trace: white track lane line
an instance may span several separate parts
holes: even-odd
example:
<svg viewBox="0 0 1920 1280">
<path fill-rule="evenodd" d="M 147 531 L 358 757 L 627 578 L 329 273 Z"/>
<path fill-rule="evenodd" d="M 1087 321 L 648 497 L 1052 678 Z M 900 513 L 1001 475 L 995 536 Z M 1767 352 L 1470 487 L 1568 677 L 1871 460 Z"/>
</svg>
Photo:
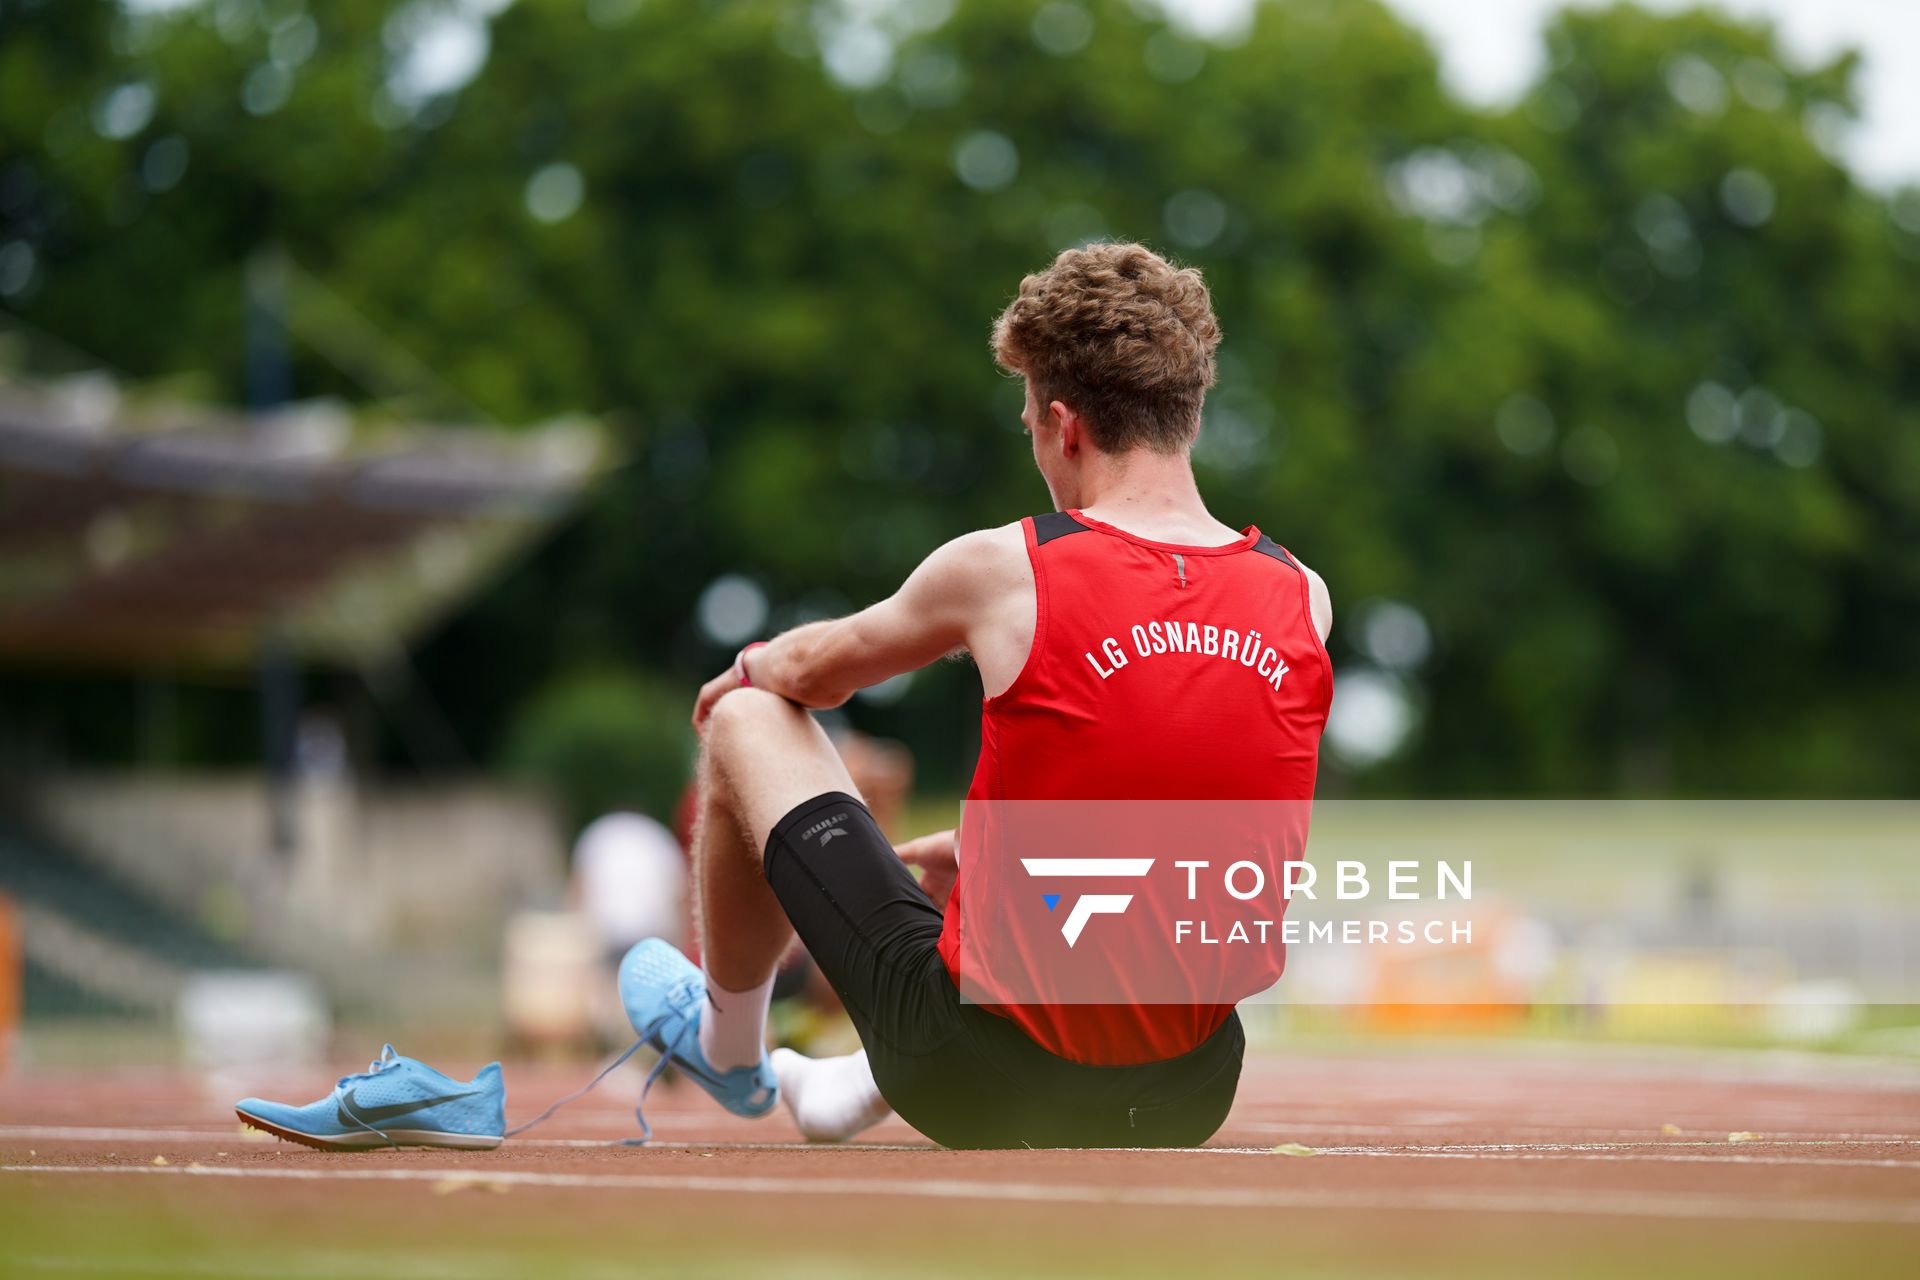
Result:
<svg viewBox="0 0 1920 1280">
<path fill-rule="evenodd" d="M 1920 1152 L 1912 1159 L 1826 1156 L 1780 1152 L 1780 1148 L 1854 1146 L 1858 1141 L 1831 1139 L 1779 1141 L 1769 1137 L 1745 1145 L 1748 1150 L 1734 1151 L 1718 1140 L 1671 1140 L 1632 1142 L 1559 1143 L 1332 1145 L 1315 1148 L 1315 1155 L 1338 1157 L 1517 1160 L 1585 1160 L 1618 1162 L 1740 1164 L 1785 1166 L 1920 1169 Z M 0 1126 L 0 1140 L 192 1143 L 267 1146 L 270 1140 L 233 1130 L 155 1129 L 43 1126 Z M 654 1149 L 724 1151 L 938 1151 L 930 1144 L 763 1142 L 706 1142 L 657 1140 L 647 1145 Z M 1188 1148 L 1113 1148 L 1109 1150 L 1161 1155 L 1274 1155 L 1271 1146 L 1208 1146 Z M 603 1149 L 619 1145 L 619 1140 L 514 1138 L 512 1147 L 582 1150 Z M 1920 1146 L 1920 1139 L 1881 1139 L 1880 1145 Z"/>
<path fill-rule="evenodd" d="M 1667 1145 L 1687 1150 L 1597 1150 L 1547 1145 L 1536 1147 L 1499 1147 L 1483 1149 L 1434 1147 L 1365 1147 L 1343 1146 L 1311 1148 L 1314 1157 L 1345 1158 L 1425 1159 L 1504 1161 L 1580 1161 L 1631 1164 L 1668 1163 L 1800 1167 L 1840 1167 L 1909 1170 L 1920 1174 L 1920 1159 L 1827 1156 L 1738 1152 L 1724 1149 L 1724 1144 L 1675 1144 Z M 1278 1154 L 1270 1147 L 1212 1147 L 1179 1149 L 1122 1149 L 1129 1150 L 1274 1157 Z"/>
<path fill-rule="evenodd" d="M 1733 1145 L 1721 1139 L 1682 1138 L 1656 1140 L 1559 1143 L 1455 1143 L 1341 1144 L 1319 1148 L 1323 1152 L 1380 1155 L 1435 1153 L 1499 1154 L 1504 1153 L 1661 1153 L 1679 1151 L 1713 1151 Z M 1889 1146 L 1920 1146 L 1920 1140 L 1908 1139 L 1872 1143 L 1833 1139 L 1807 1140 L 1778 1140 L 1768 1134 L 1738 1145 L 1761 1149 L 1781 1147 L 1791 1148 L 1874 1145 Z"/>
<path fill-rule="evenodd" d="M 193 1128 L 130 1128 L 95 1126 L 0 1125 L 0 1140 L 31 1139 L 88 1142 L 126 1141 L 235 1142 L 259 1143 L 271 1137 L 236 1124 Z M 1387 1153 L 1404 1150 L 1487 1151 L 1556 1151 L 1625 1150 L 1718 1146 L 1725 1142 L 1716 1129 L 1705 1129 L 1692 1136 L 1570 1142 L 1329 1144 L 1322 1151 L 1363 1151 Z M 930 1143 L 875 1143 L 815 1144 L 802 1141 L 764 1142 L 654 1140 L 652 1147 L 757 1150 L 847 1149 L 936 1150 Z M 1790 1134 L 1770 1131 L 1752 1142 L 1755 1146 L 1778 1147 L 1849 1146 L 1867 1144 L 1920 1147 L 1920 1137 L 1888 1134 Z M 515 1137 L 509 1140 L 515 1146 L 590 1149 L 618 1143 L 618 1138 L 556 1139 Z M 1268 1125 L 1235 1125 L 1236 1129 L 1295 1137 L 1314 1126 Z M 1236 1149 L 1219 1146 L 1189 1148 L 1141 1148 L 1137 1150 L 1206 1152 Z M 1352 1132 L 1373 1126 L 1327 1126 L 1337 1131 Z M 1268 1147 L 1243 1147 L 1250 1151 L 1268 1152 Z M 1390 1126 L 1377 1126 L 1383 1131 L 1395 1132 Z"/>
<path fill-rule="evenodd" d="M 0 1173 L 27 1175 L 191 1177 L 333 1182 L 476 1182 L 528 1187 L 754 1195 L 873 1197 L 1213 1209 L 1482 1213 L 1920 1226 L 1920 1203 L 1907 1200 L 1811 1200 L 1718 1193 L 1553 1191 L 1483 1193 L 1408 1189 L 1364 1192 L 1307 1189 L 1138 1187 L 948 1179 L 906 1179 L 618 1174 L 600 1175 L 505 1171 L 477 1176 L 471 1168 L 357 1170 L 212 1166 L 95 1166 L 7 1165 Z"/>
<path fill-rule="evenodd" d="M 1685 1154 L 1681 1153 L 1523 1152 L 1463 1152 L 1428 1150 L 1336 1149 L 1318 1149 L 1318 1156 L 1505 1161 L 1580 1161 L 1643 1164 L 1648 1163 L 1678 1163 L 1802 1167 L 1831 1167 L 1905 1169 L 1920 1173 L 1920 1162 L 1910 1160 L 1863 1158 L 1745 1155 L 1714 1153 Z"/>
<path fill-rule="evenodd" d="M 124 1128 L 0 1125 L 0 1141 L 27 1140 L 86 1142 L 166 1142 L 270 1148 L 278 1141 L 270 1134 L 240 1126 L 193 1129 Z M 648 1148 L 718 1150 L 809 1150 L 824 1146 L 805 1142 L 700 1142 L 656 1139 L 646 1144 Z M 599 1149 L 624 1145 L 621 1138 L 570 1139 L 513 1137 L 505 1141 L 514 1148 Z M 907 1151 L 936 1150 L 932 1143 L 857 1143 L 823 1144 L 832 1149 Z"/>
<path fill-rule="evenodd" d="M 1456 1129 L 1487 1129 L 1534 1138 L 1565 1140 L 1566 1135 L 1603 1135 L 1630 1139 L 1657 1129 L 1659 1124 L 1626 1129 L 1613 1124 L 1574 1124 L 1543 1126 L 1536 1124 L 1516 1124 L 1501 1120 L 1485 1120 L 1429 1126 L 1418 1124 L 1339 1123 L 1289 1120 L 1261 1121 L 1236 1121 L 1231 1128 L 1259 1133 L 1302 1134 L 1404 1135 L 1425 1127 Z M 1911 1130 L 1902 1133 L 1792 1129 L 1759 1124 L 1748 1118 L 1736 1124 L 1663 1116 L 1660 1123 L 1673 1123 L 1690 1133 L 1709 1135 L 1743 1128 L 1762 1131 L 1771 1139 L 1795 1141 L 1920 1143 L 1920 1135 Z"/>
</svg>

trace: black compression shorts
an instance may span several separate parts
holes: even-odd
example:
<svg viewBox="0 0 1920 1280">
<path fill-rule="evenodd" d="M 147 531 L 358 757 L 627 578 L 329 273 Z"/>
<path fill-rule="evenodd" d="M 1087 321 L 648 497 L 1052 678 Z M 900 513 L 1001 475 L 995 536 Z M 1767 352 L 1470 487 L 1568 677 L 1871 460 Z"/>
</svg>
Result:
<svg viewBox="0 0 1920 1280">
<path fill-rule="evenodd" d="M 765 853 L 765 874 L 798 934 L 848 1010 L 865 1047 L 881 1094 L 895 1111 L 926 1136 L 949 1147 L 1131 1147 L 1199 1145 L 1219 1128 L 1230 1109 L 1240 1074 L 1245 1038 L 1236 1013 L 1200 1046 L 1177 1058 L 1135 1066 L 1106 1067 L 1074 1063 L 1043 1050 L 1013 1023 L 983 1007 L 962 1002 L 937 948 L 944 919 L 858 798 L 831 791 L 800 804 L 774 826 Z"/>
</svg>

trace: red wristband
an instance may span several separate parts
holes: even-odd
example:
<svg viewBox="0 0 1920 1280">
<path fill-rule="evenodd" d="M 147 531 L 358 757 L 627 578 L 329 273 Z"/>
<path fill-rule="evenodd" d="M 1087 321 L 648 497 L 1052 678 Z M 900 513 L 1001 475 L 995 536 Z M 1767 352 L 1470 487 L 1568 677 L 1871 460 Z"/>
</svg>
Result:
<svg viewBox="0 0 1920 1280">
<path fill-rule="evenodd" d="M 766 646 L 769 642 L 763 641 L 755 641 L 747 644 L 737 653 L 734 665 L 734 672 L 741 687 L 754 687 L 748 673 L 745 660 L 747 653 L 753 649 Z"/>
</svg>

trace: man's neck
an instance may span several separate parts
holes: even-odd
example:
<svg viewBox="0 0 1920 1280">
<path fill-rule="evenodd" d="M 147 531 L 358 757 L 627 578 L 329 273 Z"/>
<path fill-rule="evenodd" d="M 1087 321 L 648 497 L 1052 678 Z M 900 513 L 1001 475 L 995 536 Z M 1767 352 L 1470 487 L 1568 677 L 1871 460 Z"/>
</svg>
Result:
<svg viewBox="0 0 1920 1280">
<path fill-rule="evenodd" d="M 1187 454 L 1162 455 L 1139 449 L 1116 459 L 1102 459 L 1082 476 L 1080 509 L 1094 518 L 1141 536 L 1172 542 L 1189 541 L 1197 545 L 1230 540 L 1235 532 L 1214 518 L 1204 505 Z"/>
</svg>

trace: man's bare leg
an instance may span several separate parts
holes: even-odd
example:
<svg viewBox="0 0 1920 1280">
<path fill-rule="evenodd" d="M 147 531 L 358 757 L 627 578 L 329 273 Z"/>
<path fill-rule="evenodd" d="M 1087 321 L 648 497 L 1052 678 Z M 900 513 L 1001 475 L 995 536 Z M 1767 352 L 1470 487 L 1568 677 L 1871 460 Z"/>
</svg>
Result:
<svg viewBox="0 0 1920 1280">
<path fill-rule="evenodd" d="M 700 769 L 701 810 L 696 822 L 692 854 L 702 959 L 710 995 L 700 1029 L 701 1048 L 712 1066 L 723 1070 L 757 1063 L 763 1050 L 765 1016 L 775 970 L 795 935 L 763 872 L 763 854 L 774 824 L 801 803 L 827 791 L 860 794 L 830 740 L 810 715 L 782 697 L 756 689 L 737 689 L 718 700 L 707 726 Z"/>
<path fill-rule="evenodd" d="M 786 700 L 761 690 L 731 691 L 716 704 L 704 742 L 701 764 L 701 809 L 692 839 L 697 915 L 709 995 L 701 1027 L 702 1050 L 712 1065 L 725 1069 L 757 1062 L 763 1045 L 766 1006 L 776 968 L 793 938 L 792 927 L 763 873 L 764 850 L 774 825 L 802 802 L 829 791 L 860 795 L 836 749 L 811 716 Z M 817 1061 L 783 1049 L 773 1057 L 783 1096 L 798 1126 L 811 1141 L 845 1141 L 891 1112 L 875 1085 L 864 1053 Z"/>
</svg>

